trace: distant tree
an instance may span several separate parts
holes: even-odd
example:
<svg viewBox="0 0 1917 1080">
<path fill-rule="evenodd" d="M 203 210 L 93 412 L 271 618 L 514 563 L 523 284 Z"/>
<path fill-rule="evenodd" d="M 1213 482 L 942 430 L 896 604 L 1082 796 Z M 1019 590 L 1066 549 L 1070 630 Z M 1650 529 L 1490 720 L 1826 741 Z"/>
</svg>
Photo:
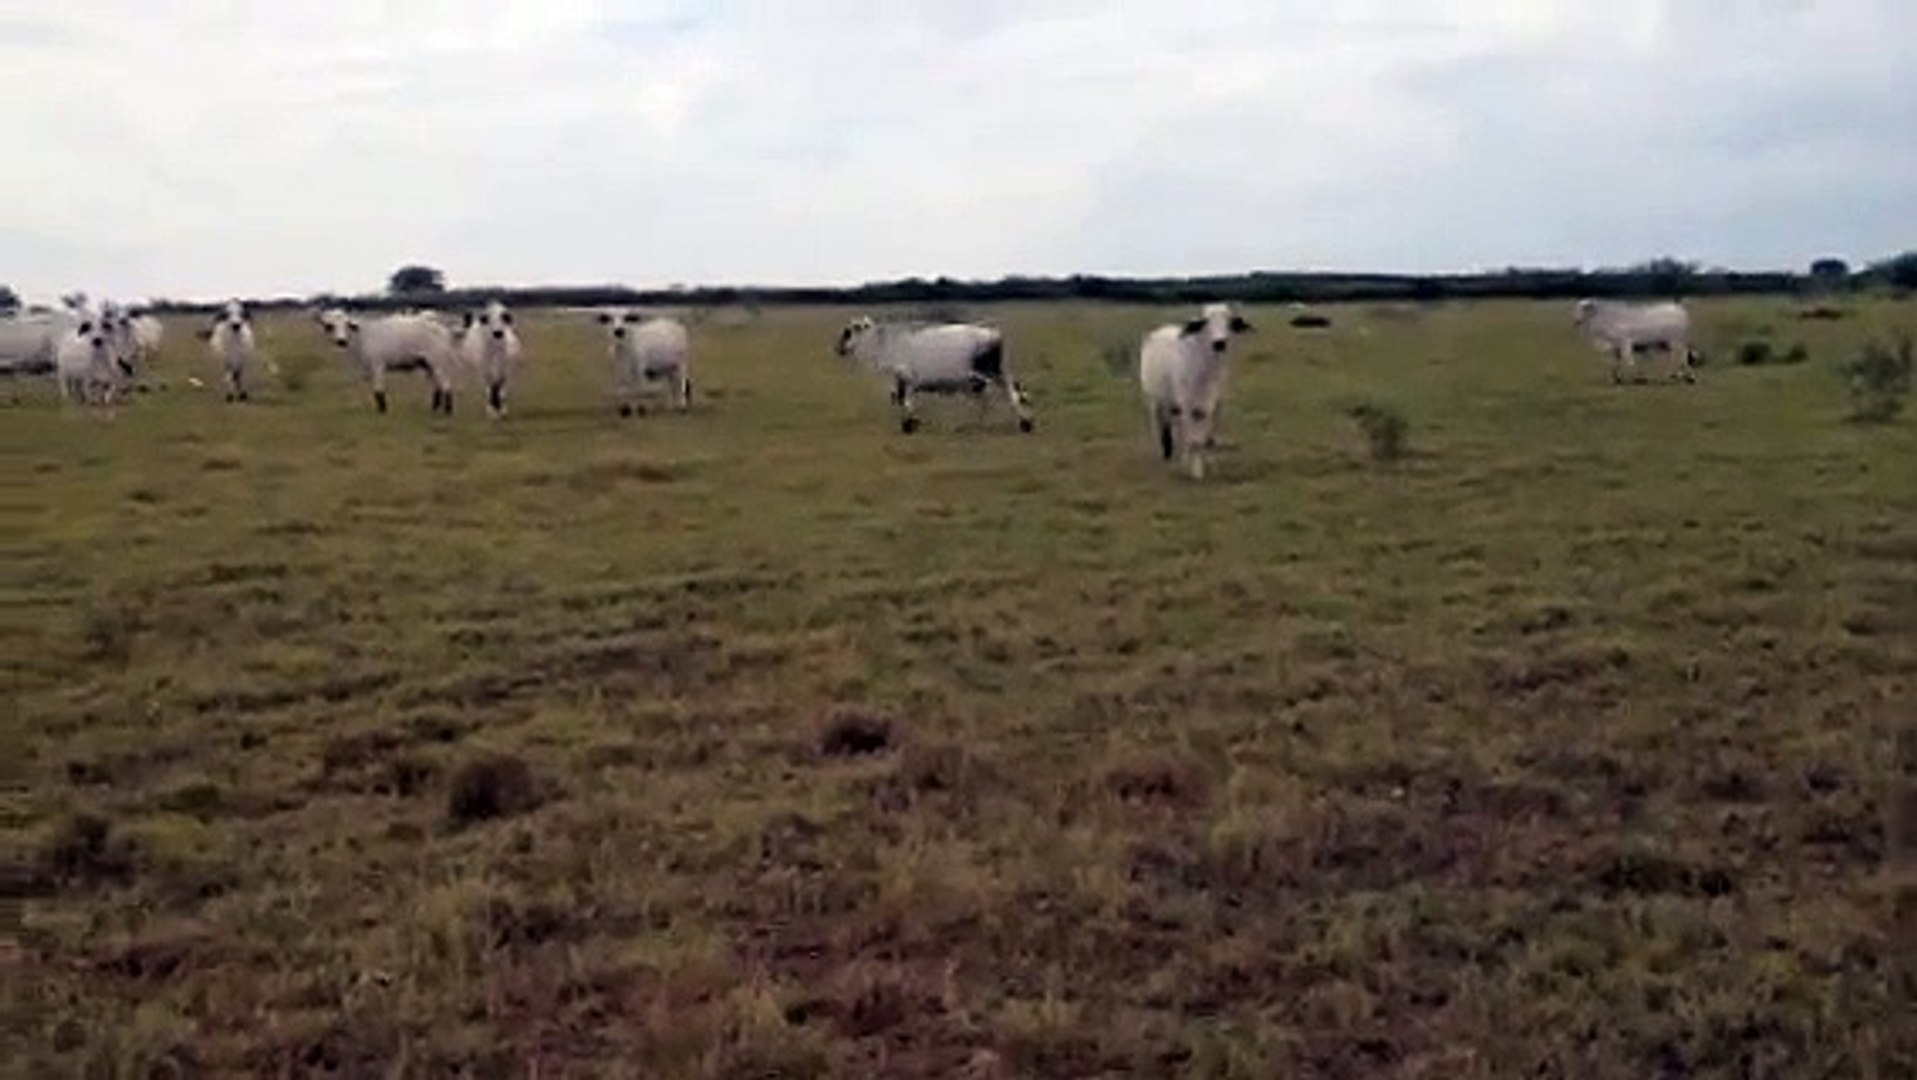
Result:
<svg viewBox="0 0 1917 1080">
<path fill-rule="evenodd" d="M 10 286 L 0 285 L 0 314 L 13 314 L 20 308 L 20 299 L 17 293 Z"/>
<path fill-rule="evenodd" d="M 1879 277 L 1895 288 L 1906 290 L 1917 289 L 1917 251 L 1907 251 L 1876 264 L 1872 268 L 1873 276 Z"/>
<path fill-rule="evenodd" d="M 1696 264 L 1669 257 L 1660 257 L 1632 268 L 1626 273 L 1634 280 L 1635 290 L 1663 296 L 1681 295 L 1692 290 L 1699 269 Z"/>
<path fill-rule="evenodd" d="M 417 264 L 404 266 L 394 272 L 389 280 L 389 292 L 395 296 L 444 292 L 446 288 L 444 271 L 434 268 Z"/>
<path fill-rule="evenodd" d="M 1840 258 L 1829 257 L 1816 260 L 1810 266 L 1810 276 L 1819 283 L 1828 284 L 1840 283 L 1848 278 L 1850 271 L 1848 263 Z"/>
</svg>

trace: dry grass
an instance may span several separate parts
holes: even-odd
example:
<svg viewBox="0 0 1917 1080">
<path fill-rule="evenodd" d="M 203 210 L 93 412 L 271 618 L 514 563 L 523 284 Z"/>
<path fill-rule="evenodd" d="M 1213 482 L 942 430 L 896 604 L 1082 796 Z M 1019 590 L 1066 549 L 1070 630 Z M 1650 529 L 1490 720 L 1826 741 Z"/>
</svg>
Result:
<svg viewBox="0 0 1917 1080">
<path fill-rule="evenodd" d="M 265 385 L 250 407 L 180 390 L 142 396 L 110 424 L 58 411 L 42 387 L 6 408 L 5 651 L 10 702 L 9 893 L 1 1055 L 23 1073 L 541 1075 L 1894 1076 L 1917 1070 L 1909 1028 L 1892 1022 L 1912 996 L 1913 672 L 1917 670 L 1917 425 L 1851 425 L 1828 362 L 1911 317 L 1887 303 L 1800 328 L 1816 364 L 1709 368 L 1699 386 L 1614 387 L 1557 304 L 1333 310 L 1330 330 L 1294 335 L 1273 311 L 1236 372 L 1216 481 L 1194 487 L 1159 464 L 1124 368 L 1100 357 L 1164 313 L 1078 306 L 998 308 L 1041 412 L 1037 436 L 934 407 L 928 432 L 899 437 L 881 388 L 838 371 L 828 349 L 843 312 L 801 311 L 699 330 L 701 396 L 691 415 L 613 416 L 588 326 L 524 318 L 531 359 L 507 424 L 490 425 L 467 390 L 452 421 L 427 417 L 424 387 L 401 382 L 385 418 L 300 323 L 266 326 L 266 344 L 299 387 Z M 1346 412 L 1368 399 L 1391 400 L 1416 432 L 1416 453 L 1377 469 Z M 1708 347 L 1793 309 L 1755 301 L 1703 308 Z M 165 358 L 176 387 L 197 353 Z"/>
</svg>

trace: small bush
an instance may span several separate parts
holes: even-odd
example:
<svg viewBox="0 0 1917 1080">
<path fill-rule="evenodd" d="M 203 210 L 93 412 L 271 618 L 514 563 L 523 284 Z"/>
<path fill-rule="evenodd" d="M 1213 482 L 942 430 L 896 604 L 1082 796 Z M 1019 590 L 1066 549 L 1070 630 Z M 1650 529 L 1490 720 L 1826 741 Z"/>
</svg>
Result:
<svg viewBox="0 0 1917 1080">
<path fill-rule="evenodd" d="M 525 813 L 535 809 L 542 802 L 542 795 L 532 769 L 523 759 L 512 755 L 496 754 L 469 762 L 454 775 L 448 795 L 447 817 L 457 826 Z"/>
<path fill-rule="evenodd" d="M 124 880 L 132 875 L 134 851 L 131 843 L 115 833 L 107 819 L 96 815 L 82 813 L 69 818 L 59 825 L 43 846 L 40 859 L 42 871 L 56 883 L 69 884 Z"/>
<path fill-rule="evenodd" d="M 1840 372 L 1846 380 L 1852 404 L 1851 419 L 1861 422 L 1887 422 L 1901 414 L 1912 387 L 1913 367 L 1913 345 L 1910 338 L 1903 336 L 1893 348 L 1874 341 L 1867 344 L 1859 355 L 1842 365 Z"/>
<path fill-rule="evenodd" d="M 130 661 L 135 639 L 145 628 L 145 620 L 141 605 L 123 599 L 111 598 L 85 605 L 79 613 L 79 632 L 86 659 L 124 665 Z"/>
<path fill-rule="evenodd" d="M 1809 361 L 1809 351 L 1802 342 L 1795 342 L 1786 350 L 1781 351 L 1769 340 L 1762 338 L 1751 338 L 1741 343 L 1736 352 L 1737 363 L 1744 366 L 1794 365 Z"/>
<path fill-rule="evenodd" d="M 278 365 L 278 374 L 281 385 L 289 394 L 300 394 L 309 386 L 318 366 L 319 360 L 305 351 L 289 355 L 284 362 Z"/>
<path fill-rule="evenodd" d="M 1841 308 L 1826 304 L 1820 304 L 1801 310 L 1798 315 L 1799 320 L 1812 321 L 1838 321 L 1846 318 L 1848 313 Z"/>
<path fill-rule="evenodd" d="M 1355 421 L 1367 440 L 1373 460 L 1384 462 L 1396 461 L 1402 457 L 1407 449 L 1408 422 L 1404 415 L 1392 406 L 1371 402 L 1364 402 L 1349 408 L 1348 413 Z"/>
<path fill-rule="evenodd" d="M 852 709 L 842 709 L 827 717 L 821 727 L 818 738 L 819 752 L 830 757 L 856 757 L 877 754 L 885 751 L 893 745 L 895 738 L 892 722 L 886 717 Z"/>
<path fill-rule="evenodd" d="M 1302 329 L 1323 329 L 1328 328 L 1332 325 L 1330 317 L 1314 313 L 1302 313 L 1292 317 L 1290 323 L 1291 327 Z"/>
</svg>

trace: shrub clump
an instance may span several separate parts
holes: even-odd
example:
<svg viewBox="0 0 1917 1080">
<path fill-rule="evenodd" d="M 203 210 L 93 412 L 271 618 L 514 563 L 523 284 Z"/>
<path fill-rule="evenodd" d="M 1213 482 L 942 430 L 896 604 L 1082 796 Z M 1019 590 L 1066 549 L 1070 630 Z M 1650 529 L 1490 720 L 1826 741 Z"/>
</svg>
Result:
<svg viewBox="0 0 1917 1080">
<path fill-rule="evenodd" d="M 124 880 L 132 876 L 135 854 L 132 843 L 126 838 L 116 834 L 106 818 L 91 813 L 81 813 L 64 820 L 45 841 L 40 854 L 41 871 L 55 884 L 64 885 Z"/>
<path fill-rule="evenodd" d="M 543 800 L 543 794 L 532 769 L 522 758 L 507 754 L 494 754 L 468 762 L 453 777 L 448 793 L 447 814 L 452 824 L 463 825 L 526 813 L 538 807 Z"/>
<path fill-rule="evenodd" d="M 1913 345 L 1910 337 L 1902 337 L 1894 347 L 1874 341 L 1867 344 L 1859 354 L 1840 366 L 1840 373 L 1846 381 L 1852 404 L 1851 418 L 1855 421 L 1879 423 L 1889 421 L 1901 414 L 1912 387 L 1913 369 Z"/>
<path fill-rule="evenodd" d="M 854 709 L 839 709 L 824 719 L 818 734 L 818 747 L 821 754 L 830 757 L 860 757 L 881 753 L 891 748 L 896 738 L 893 724 L 888 717 Z"/>
<path fill-rule="evenodd" d="M 1407 452 L 1408 421 L 1402 413 L 1392 406 L 1374 402 L 1363 402 L 1350 408 L 1347 413 L 1354 419 L 1367 441 L 1373 459 L 1382 462 L 1397 461 Z"/>
<path fill-rule="evenodd" d="M 1788 350 L 1779 351 L 1768 339 L 1753 338 L 1742 341 L 1736 352 L 1737 363 L 1742 366 L 1792 365 L 1806 362 L 1809 358 L 1808 348 L 1801 342 L 1793 343 Z"/>
</svg>

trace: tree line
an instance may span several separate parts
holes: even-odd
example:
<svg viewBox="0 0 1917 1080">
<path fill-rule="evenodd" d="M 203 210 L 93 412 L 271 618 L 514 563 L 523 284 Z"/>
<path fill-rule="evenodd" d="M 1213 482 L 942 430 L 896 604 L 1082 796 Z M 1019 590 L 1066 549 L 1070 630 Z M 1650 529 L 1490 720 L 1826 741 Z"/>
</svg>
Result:
<svg viewBox="0 0 1917 1080">
<path fill-rule="evenodd" d="M 918 277 L 848 286 L 706 286 L 640 290 L 618 285 L 474 286 L 448 287 L 443 271 L 419 264 L 399 268 L 382 294 L 252 298 L 250 305 L 265 309 L 337 304 L 370 311 L 411 307 L 462 308 L 497 299 L 520 307 L 665 306 L 702 308 L 798 305 L 878 306 L 900 304 L 971 304 L 1010 301 L 1090 301 L 1162 306 L 1192 304 L 1223 297 L 1243 303 L 1434 302 L 1451 300 L 1704 297 L 1764 294 L 1832 295 L 1869 290 L 1917 291 L 1917 251 L 1909 251 L 1857 269 L 1837 258 L 1818 259 L 1805 271 L 1731 271 L 1663 257 L 1628 268 L 1592 270 L 1514 267 L 1496 271 L 1432 275 L 1265 271 L 1192 277 L 1010 276 L 990 281 Z M 150 306 L 163 314 L 211 311 L 215 305 L 161 300 Z M 0 285 L 0 311 L 18 303 L 11 290 Z"/>
</svg>

